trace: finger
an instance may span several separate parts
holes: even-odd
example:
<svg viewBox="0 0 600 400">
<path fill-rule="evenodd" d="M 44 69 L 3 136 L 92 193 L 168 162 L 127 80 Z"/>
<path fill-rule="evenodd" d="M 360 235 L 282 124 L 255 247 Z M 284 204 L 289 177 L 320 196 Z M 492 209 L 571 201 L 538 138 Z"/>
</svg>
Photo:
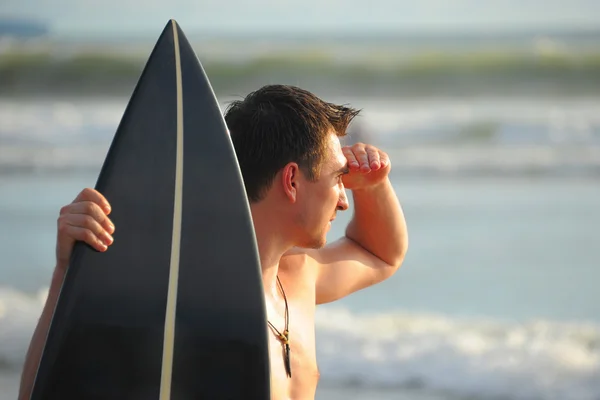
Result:
<svg viewBox="0 0 600 400">
<path fill-rule="evenodd" d="M 88 188 L 82 190 L 72 203 L 87 201 L 90 201 L 99 205 L 102 210 L 108 215 L 111 211 L 111 207 L 109 203 L 105 197 L 101 193 L 94 189 Z"/>
<path fill-rule="evenodd" d="M 342 149 L 345 156 L 348 162 L 348 167 L 352 169 L 358 169 L 360 165 L 358 160 L 357 160 L 351 147 L 347 146 Z"/>
<path fill-rule="evenodd" d="M 114 240 L 110 233 L 97 221 L 92 217 L 88 215 L 84 214 L 71 214 L 64 218 L 66 219 L 63 222 L 71 226 L 86 229 L 90 231 L 100 240 L 107 245 L 111 245 Z"/>
<path fill-rule="evenodd" d="M 108 246 L 101 240 L 91 231 L 87 229 L 80 227 L 65 224 L 60 233 L 75 240 L 84 242 L 92 247 L 98 251 L 103 252 L 107 250 Z"/>
<path fill-rule="evenodd" d="M 356 158 L 360 165 L 360 170 L 364 172 L 369 172 L 371 169 L 369 162 L 369 156 L 366 150 L 364 145 L 356 144 L 358 145 L 353 146 L 352 150 Z"/>
<path fill-rule="evenodd" d="M 366 148 L 366 152 L 368 156 L 368 160 L 370 168 L 374 170 L 378 170 L 381 166 L 380 161 L 380 157 L 379 150 L 373 146 L 369 146 Z"/>
<path fill-rule="evenodd" d="M 74 214 L 78 214 L 89 215 L 99 223 L 110 233 L 114 233 L 115 229 L 114 225 L 110 219 L 106 216 L 105 212 L 101 209 L 99 205 L 91 201 L 80 201 L 69 204 L 61 209 L 61 216 L 66 215 Z"/>
<path fill-rule="evenodd" d="M 387 154 L 387 153 L 380 151 L 379 154 L 381 166 L 383 168 L 385 168 L 390 165 L 390 160 L 388 155 Z"/>
</svg>

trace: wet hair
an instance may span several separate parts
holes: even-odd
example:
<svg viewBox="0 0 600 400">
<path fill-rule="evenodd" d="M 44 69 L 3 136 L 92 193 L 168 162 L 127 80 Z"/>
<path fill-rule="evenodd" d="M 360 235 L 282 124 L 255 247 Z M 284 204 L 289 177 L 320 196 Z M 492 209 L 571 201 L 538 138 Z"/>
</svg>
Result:
<svg viewBox="0 0 600 400">
<path fill-rule="evenodd" d="M 311 180 L 318 179 L 321 165 L 327 150 L 328 136 L 333 133 L 340 137 L 345 136 L 347 128 L 359 111 L 350 107 L 328 103 L 306 90 L 291 85 L 267 85 L 249 94 L 242 100 L 233 101 L 226 109 L 225 118 L 235 149 L 242 173 L 247 194 L 251 203 L 262 200 L 271 186 L 278 171 L 291 161 L 297 163 L 304 174 Z"/>
</svg>

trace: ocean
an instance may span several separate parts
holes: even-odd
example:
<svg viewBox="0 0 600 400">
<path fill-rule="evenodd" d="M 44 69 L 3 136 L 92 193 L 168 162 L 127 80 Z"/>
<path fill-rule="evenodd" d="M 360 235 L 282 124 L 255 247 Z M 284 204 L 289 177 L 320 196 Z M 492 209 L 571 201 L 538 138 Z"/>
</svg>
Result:
<svg viewBox="0 0 600 400">
<path fill-rule="evenodd" d="M 464 98 L 440 97 L 423 99 L 363 98 L 340 99 L 364 110 L 354 126 L 350 140 L 368 140 L 389 152 L 393 167 L 392 180 L 402 203 L 409 228 L 410 248 L 402 268 L 390 280 L 318 309 L 316 321 L 318 358 L 321 372 L 317 400 L 441 400 L 600 400 L 600 258 L 596 249 L 600 219 L 600 97 L 505 98 L 489 97 Z M 123 98 L 41 98 L 0 98 L 0 330 L 0 400 L 16 399 L 20 370 L 30 338 L 41 309 L 54 262 L 55 229 L 59 208 L 71 201 L 82 188 L 93 185 L 127 100 Z M 352 213 L 345 212 L 335 222 L 329 235 L 330 240 L 340 236 Z"/>
</svg>

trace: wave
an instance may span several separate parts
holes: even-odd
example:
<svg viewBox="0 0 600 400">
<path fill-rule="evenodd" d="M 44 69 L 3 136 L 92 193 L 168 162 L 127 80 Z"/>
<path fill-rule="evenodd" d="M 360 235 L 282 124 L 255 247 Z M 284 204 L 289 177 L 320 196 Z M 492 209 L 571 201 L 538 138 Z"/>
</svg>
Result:
<svg viewBox="0 0 600 400">
<path fill-rule="evenodd" d="M 370 142 L 380 146 L 389 152 L 394 163 L 394 173 L 402 174 L 469 175 L 497 175 L 600 176 L 600 102 L 597 98 L 573 100 L 559 99 L 481 99 L 391 100 L 358 98 L 351 102 L 364 110 L 351 129 L 350 139 Z M 126 99 L 122 97 L 105 99 L 62 99 L 0 100 L 0 170 L 4 173 L 24 171 L 62 171 L 83 170 L 98 173 L 126 105 Z M 224 99 L 223 106 L 230 99 Z"/>
<path fill-rule="evenodd" d="M 357 314 L 343 308 L 328 306 L 318 309 L 316 317 L 317 351 L 323 384 L 383 388 L 410 388 L 443 393 L 450 397 L 467 398 L 529 400 L 597 400 L 600 396 L 600 326 L 591 323 L 538 320 L 523 322 L 504 321 L 487 318 L 463 318 L 424 313 L 390 312 L 378 314 Z M 0 289 L 0 369 L 17 371 L 21 368 L 27 347 L 47 294 L 44 290 L 33 296 L 6 287 Z"/>
<path fill-rule="evenodd" d="M 591 51 L 579 51 L 558 48 L 504 49 L 487 48 L 461 51 L 427 49 L 422 51 L 393 52 L 388 49 L 370 45 L 364 48 L 346 49 L 325 48 L 321 46 L 294 49 L 284 46 L 285 49 L 257 51 L 254 55 L 248 53 L 244 58 L 236 57 L 237 52 L 225 57 L 223 51 L 208 57 L 204 64 L 207 70 L 217 75 L 251 73 L 262 70 L 278 70 L 282 69 L 312 71 L 328 71 L 342 73 L 364 74 L 388 72 L 395 75 L 410 74 L 415 75 L 435 73 L 441 74 L 463 70 L 470 73 L 503 71 L 529 73 L 545 71 L 575 73 L 595 72 L 600 65 L 600 52 L 595 48 Z M 40 69 L 79 73 L 79 74 L 103 72 L 117 76 L 121 74 L 139 74 L 150 52 L 150 48 L 136 50 L 129 46 L 119 49 L 102 48 L 93 46 L 88 49 L 69 49 L 34 47 L 30 50 L 26 47 L 4 49 L 0 54 L 0 70 L 8 71 Z M 200 49 L 199 54 L 205 53 Z"/>
<path fill-rule="evenodd" d="M 354 384 L 379 387 L 415 387 L 444 393 L 461 398 L 552 399 L 598 399 L 600 395 L 600 326 L 580 323 L 564 323 L 540 320 L 522 323 L 506 322 L 486 318 L 464 319 L 431 314 L 388 313 L 376 315 L 356 315 L 347 310 L 333 308 L 317 312 L 317 322 L 319 357 L 324 380 L 331 380 L 341 384 Z"/>
<path fill-rule="evenodd" d="M 449 53 L 433 51 L 408 55 L 401 49 L 361 52 L 357 55 L 336 54 L 329 50 L 309 50 L 302 52 L 261 54 L 242 60 L 226 60 L 209 57 L 203 64 L 217 94 L 230 94 L 248 90 L 256 84 L 270 82 L 301 82 L 303 86 L 320 91 L 338 87 L 345 93 L 391 93 L 399 96 L 419 94 L 432 95 L 443 93 L 466 94 L 489 93 L 527 93 L 567 95 L 578 94 L 598 94 L 600 54 L 596 52 L 528 51 L 482 51 Z M 110 93 L 130 94 L 149 55 L 127 55 L 117 52 L 90 51 L 57 56 L 51 50 L 0 52 L 0 92 L 17 94 L 28 93 L 85 93 L 89 94 Z"/>
<path fill-rule="evenodd" d="M 0 287 L 0 369 L 7 369 L 11 370 L 20 368 L 23 362 L 34 329 L 43 307 L 47 294 L 47 289 L 41 291 L 35 296 L 29 295 L 9 287 Z"/>
</svg>

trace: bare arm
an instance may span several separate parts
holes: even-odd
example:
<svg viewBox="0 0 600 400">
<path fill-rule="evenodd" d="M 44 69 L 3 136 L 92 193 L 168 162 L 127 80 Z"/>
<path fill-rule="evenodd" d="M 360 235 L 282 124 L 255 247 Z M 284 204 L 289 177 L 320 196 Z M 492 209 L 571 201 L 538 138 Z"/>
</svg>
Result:
<svg viewBox="0 0 600 400">
<path fill-rule="evenodd" d="M 50 324 L 60 291 L 64 277 L 64 273 L 62 269 L 57 268 L 53 275 L 47 299 L 37 325 L 34 331 L 26 356 L 20 384 L 20 389 L 18 399 L 25 400 L 30 398 L 38 367 L 44 347 Z"/>
<path fill-rule="evenodd" d="M 355 206 L 354 215 L 346 230 L 346 237 L 352 240 L 371 253 L 382 260 L 389 266 L 395 269 L 399 267 L 402 262 L 408 246 L 407 228 L 402 209 L 389 179 L 385 179 L 380 185 L 352 191 Z"/>
<path fill-rule="evenodd" d="M 113 241 L 111 234 L 116 230 L 107 216 L 110 212 L 110 206 L 107 200 L 99 193 L 92 189 L 84 189 L 72 203 L 62 208 L 58 220 L 57 249 L 57 265 L 53 274 L 47 299 L 41 315 L 32 337 L 26 357 L 20 383 L 20 391 L 18 399 L 23 400 L 29 399 L 33 386 L 49 328 L 75 241 L 83 241 L 99 251 L 105 251 Z"/>
<path fill-rule="evenodd" d="M 380 167 L 361 176 L 360 171 L 356 171 L 355 179 L 349 176 L 348 183 L 352 188 L 354 203 L 354 215 L 348 226 L 344 237 L 320 250 L 316 250 L 310 253 L 314 259 L 318 270 L 316 286 L 317 292 L 317 304 L 334 301 L 356 291 L 387 279 L 395 273 L 403 262 L 408 246 L 407 227 L 401 206 L 388 176 L 390 164 L 385 153 L 379 151 L 377 159 L 381 163 Z M 357 155 L 357 159 L 361 157 L 360 149 L 354 149 L 353 153 Z M 368 152 L 375 148 L 366 147 Z M 347 154 L 348 160 L 352 160 L 351 155 Z M 368 159 L 376 158 L 371 155 Z"/>
</svg>

